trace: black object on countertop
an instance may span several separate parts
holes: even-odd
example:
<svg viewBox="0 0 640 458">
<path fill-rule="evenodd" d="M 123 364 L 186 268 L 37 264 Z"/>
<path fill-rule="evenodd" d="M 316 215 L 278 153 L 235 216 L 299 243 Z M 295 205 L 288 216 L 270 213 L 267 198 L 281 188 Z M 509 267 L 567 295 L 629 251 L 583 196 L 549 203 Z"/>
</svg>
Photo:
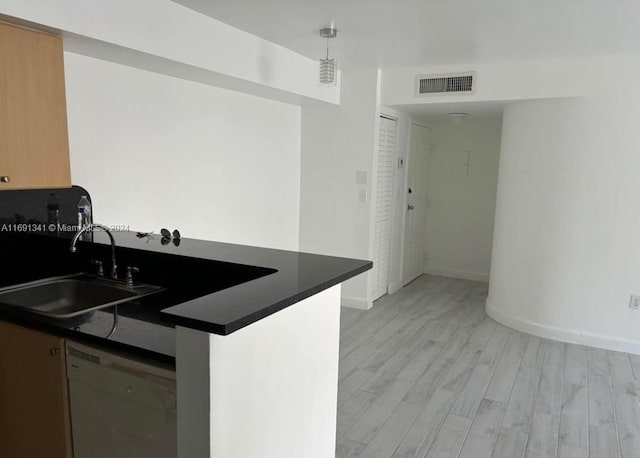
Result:
<svg viewBox="0 0 640 458">
<path fill-rule="evenodd" d="M 81 196 L 86 196 L 91 203 L 90 193 L 82 187 L 75 185 L 69 188 L 18 190 L 8 190 L 0 192 L 0 224 L 24 224 L 26 228 L 30 229 L 29 232 L 49 232 L 49 224 L 78 225 L 78 211 L 77 206 Z M 30 230 L 35 228 L 40 230 Z"/>
<path fill-rule="evenodd" d="M 139 267 L 138 281 L 165 287 L 166 291 L 118 305 L 119 320 L 118 328 L 111 338 L 106 338 L 113 324 L 113 308 L 91 312 L 80 322 L 44 319 L 30 314 L 20 313 L 0 304 L 0 319 L 58 334 L 70 338 L 94 343 L 168 363 L 175 363 L 175 324 L 211 333 L 226 335 L 260 320 L 291 305 L 370 269 L 373 263 L 367 261 L 183 238 L 179 246 L 138 238 L 135 232 L 113 232 L 118 246 L 116 253 L 120 268 L 127 266 Z M 110 248 L 106 234 L 95 233 L 95 243 L 79 242 L 77 253 L 69 253 L 68 233 L 60 236 L 14 233 L 0 233 L 0 287 L 52 276 L 92 270 L 91 259 L 102 259 L 108 268 Z"/>
</svg>

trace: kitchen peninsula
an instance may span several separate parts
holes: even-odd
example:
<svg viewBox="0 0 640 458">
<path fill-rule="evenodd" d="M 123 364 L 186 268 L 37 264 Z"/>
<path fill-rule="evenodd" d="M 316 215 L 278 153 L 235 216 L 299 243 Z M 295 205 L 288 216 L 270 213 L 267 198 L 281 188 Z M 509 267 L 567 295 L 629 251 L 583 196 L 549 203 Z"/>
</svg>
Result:
<svg viewBox="0 0 640 458">
<path fill-rule="evenodd" d="M 313 457 L 332 456 L 335 442 L 340 300 L 340 283 L 371 268 L 371 262 L 271 249 L 187 239 L 182 239 L 179 244 L 162 244 L 159 236 L 142 239 L 133 232 L 114 232 L 118 265 L 139 267 L 135 280 L 164 287 L 166 291 L 69 320 L 44 319 L 34 314 L 16 311 L 9 306 L 0 306 L 0 320 L 169 365 L 175 365 L 177 379 L 178 457 L 213 457 L 277 456 L 295 449 L 298 456 Z M 108 270 L 110 255 L 109 237 L 96 231 L 94 242 L 78 242 L 77 253 L 69 253 L 69 237 L 33 234 L 0 234 L 0 249 L 3 260 L 1 287 L 57 275 L 93 270 L 91 260 L 102 259 Z M 114 318 L 117 312 L 118 326 L 112 334 Z"/>
</svg>

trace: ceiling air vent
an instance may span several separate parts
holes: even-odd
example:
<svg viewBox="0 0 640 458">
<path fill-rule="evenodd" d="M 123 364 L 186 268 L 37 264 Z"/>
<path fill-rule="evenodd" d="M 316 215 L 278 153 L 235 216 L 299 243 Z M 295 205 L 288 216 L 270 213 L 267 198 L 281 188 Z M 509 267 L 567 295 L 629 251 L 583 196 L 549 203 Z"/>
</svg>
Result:
<svg viewBox="0 0 640 458">
<path fill-rule="evenodd" d="M 475 72 L 466 72 L 460 73 L 433 75 L 421 75 L 416 78 L 416 95 L 422 95 L 453 94 L 474 93 Z"/>
</svg>

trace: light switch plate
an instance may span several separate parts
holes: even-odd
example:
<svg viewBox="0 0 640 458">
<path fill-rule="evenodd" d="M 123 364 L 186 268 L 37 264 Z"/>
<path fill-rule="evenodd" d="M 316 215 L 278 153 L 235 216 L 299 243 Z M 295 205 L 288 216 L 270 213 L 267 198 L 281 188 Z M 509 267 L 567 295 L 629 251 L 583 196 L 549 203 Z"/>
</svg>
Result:
<svg viewBox="0 0 640 458">
<path fill-rule="evenodd" d="M 367 202 L 368 198 L 368 194 L 367 190 L 360 190 L 359 193 L 359 201 L 364 203 Z"/>
<path fill-rule="evenodd" d="M 356 171 L 355 176 L 355 180 L 356 184 L 365 185 L 367 184 L 368 180 L 368 175 L 367 171 Z"/>
</svg>

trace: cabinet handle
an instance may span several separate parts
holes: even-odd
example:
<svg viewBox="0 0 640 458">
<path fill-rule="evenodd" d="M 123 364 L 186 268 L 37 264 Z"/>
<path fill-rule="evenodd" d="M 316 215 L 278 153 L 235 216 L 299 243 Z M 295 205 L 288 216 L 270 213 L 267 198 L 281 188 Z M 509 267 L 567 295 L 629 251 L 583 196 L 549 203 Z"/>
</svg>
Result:
<svg viewBox="0 0 640 458">
<path fill-rule="evenodd" d="M 0 176 L 0 182 L 5 183 L 9 183 L 11 180 L 10 176 Z"/>
<path fill-rule="evenodd" d="M 60 353 L 60 349 L 58 348 L 51 348 L 49 351 L 51 356 L 55 356 L 59 354 Z"/>
</svg>

